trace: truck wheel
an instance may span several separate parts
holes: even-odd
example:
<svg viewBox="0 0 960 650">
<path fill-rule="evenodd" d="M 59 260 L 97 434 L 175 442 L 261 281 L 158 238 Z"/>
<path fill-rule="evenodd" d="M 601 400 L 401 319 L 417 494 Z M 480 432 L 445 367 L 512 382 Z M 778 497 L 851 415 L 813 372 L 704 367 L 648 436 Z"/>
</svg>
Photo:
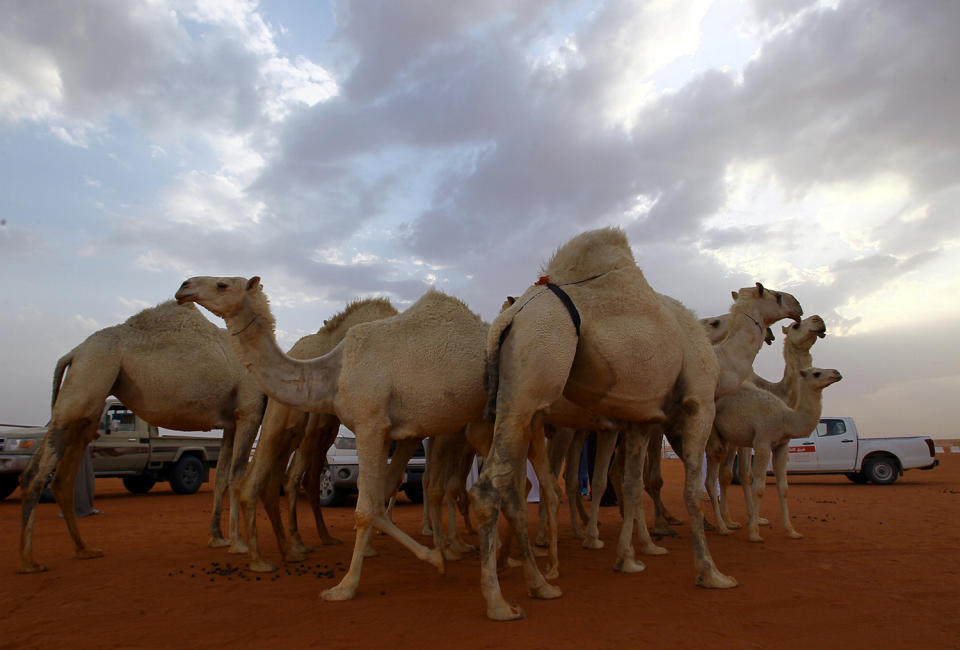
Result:
<svg viewBox="0 0 960 650">
<path fill-rule="evenodd" d="M 122 478 L 123 484 L 128 491 L 133 494 L 146 494 L 156 484 L 156 480 L 154 477 L 147 475 L 137 475 L 135 476 L 127 476 Z"/>
<path fill-rule="evenodd" d="M 868 459 L 864 464 L 863 472 L 866 478 L 875 485 L 889 485 L 894 483 L 898 477 L 898 469 L 896 461 L 888 457 L 876 457 Z"/>
<path fill-rule="evenodd" d="M 17 489 L 19 481 L 19 474 L 8 473 L 6 474 L 0 474 L 0 500 L 4 499 L 11 494 Z"/>
<path fill-rule="evenodd" d="M 347 497 L 347 493 L 334 487 L 329 467 L 324 467 L 321 474 L 319 484 L 319 504 L 323 507 L 337 507 L 343 505 Z"/>
<path fill-rule="evenodd" d="M 410 501 L 417 504 L 423 503 L 424 498 L 422 482 L 415 482 L 413 483 L 408 483 L 403 487 L 403 491 Z"/>
<path fill-rule="evenodd" d="M 203 482 L 204 470 L 202 462 L 194 456 L 183 456 L 174 467 L 169 478 L 169 483 L 173 491 L 178 494 L 193 494 L 198 491 Z"/>
<path fill-rule="evenodd" d="M 844 474 L 851 482 L 858 484 L 864 484 L 868 483 L 868 478 L 861 472 L 849 472 Z"/>
</svg>

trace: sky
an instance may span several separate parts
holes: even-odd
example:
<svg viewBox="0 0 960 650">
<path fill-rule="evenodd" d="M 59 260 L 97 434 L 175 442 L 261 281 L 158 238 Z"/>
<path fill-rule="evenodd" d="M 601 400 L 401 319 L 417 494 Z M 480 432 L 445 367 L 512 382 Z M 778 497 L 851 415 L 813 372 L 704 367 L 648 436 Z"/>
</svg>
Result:
<svg viewBox="0 0 960 650">
<path fill-rule="evenodd" d="M 39 424 L 48 420 L 52 374 L 57 359 L 91 334 L 172 297 L 181 282 L 192 275 L 259 276 L 274 308 L 281 347 L 287 348 L 357 297 L 386 296 L 402 310 L 432 286 L 459 297 L 486 320 L 493 320 L 505 296 L 523 293 L 558 246 L 585 229 L 622 227 L 650 284 L 705 317 L 727 312 L 733 290 L 759 282 L 797 296 L 807 315 L 821 314 L 829 334 L 812 348 L 815 366 L 840 369 L 845 379 L 824 392 L 824 415 L 853 415 L 864 434 L 960 436 L 960 345 L 945 324 L 960 318 L 960 78 L 959 3 L 949 0 L 836 0 L 471 0 L 274 0 L 50 0 L 43 2 L 0 2 L 0 363 L 0 423 Z M 754 368 L 765 377 L 779 379 L 783 363 L 779 325 L 777 342 L 760 353 Z"/>
</svg>

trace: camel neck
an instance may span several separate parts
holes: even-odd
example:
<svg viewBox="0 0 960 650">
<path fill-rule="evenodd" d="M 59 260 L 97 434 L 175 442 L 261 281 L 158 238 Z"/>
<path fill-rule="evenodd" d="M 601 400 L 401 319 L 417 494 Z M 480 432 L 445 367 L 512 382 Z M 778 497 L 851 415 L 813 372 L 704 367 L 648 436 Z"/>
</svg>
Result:
<svg viewBox="0 0 960 650">
<path fill-rule="evenodd" d="M 752 372 L 752 365 L 763 343 L 764 333 L 762 323 L 741 306 L 735 304 L 731 311 L 732 315 L 729 332 L 724 340 L 714 346 L 720 368 L 720 374 L 715 395 L 716 399 L 735 390 Z"/>
<path fill-rule="evenodd" d="M 231 345 L 244 366 L 251 372 L 266 394 L 286 405 L 305 411 L 333 414 L 333 390 L 339 370 L 339 347 L 328 355 L 307 361 L 296 360 L 284 353 L 276 343 L 271 320 L 249 311 L 230 318 L 227 324 L 232 334 Z"/>
<path fill-rule="evenodd" d="M 798 393 L 797 403 L 793 409 L 793 415 L 790 419 L 794 425 L 790 437 L 803 437 L 808 435 L 816 426 L 822 412 L 822 389 L 801 388 Z"/>
</svg>

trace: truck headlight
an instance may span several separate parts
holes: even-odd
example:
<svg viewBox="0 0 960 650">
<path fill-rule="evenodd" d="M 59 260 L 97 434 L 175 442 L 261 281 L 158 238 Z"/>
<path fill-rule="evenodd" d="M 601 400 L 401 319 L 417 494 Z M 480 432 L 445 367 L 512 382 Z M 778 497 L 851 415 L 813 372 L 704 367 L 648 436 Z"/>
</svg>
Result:
<svg viewBox="0 0 960 650">
<path fill-rule="evenodd" d="M 32 439 L 25 439 L 7 438 L 3 448 L 4 451 L 11 451 L 27 449 L 31 448 L 38 440 Z"/>
</svg>

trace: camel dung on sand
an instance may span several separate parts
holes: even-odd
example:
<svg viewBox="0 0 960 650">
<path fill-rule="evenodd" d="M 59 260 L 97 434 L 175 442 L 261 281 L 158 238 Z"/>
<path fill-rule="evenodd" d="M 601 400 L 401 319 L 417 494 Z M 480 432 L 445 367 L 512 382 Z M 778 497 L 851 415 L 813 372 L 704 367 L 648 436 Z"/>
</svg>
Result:
<svg viewBox="0 0 960 650">
<path fill-rule="evenodd" d="M 520 540 L 527 591 L 537 598 L 557 598 L 561 591 L 547 582 L 535 564 L 526 529 L 526 509 L 520 493 L 521 460 L 528 445 L 542 436 L 542 412 L 562 396 L 598 415 L 627 422 L 630 460 L 624 482 L 625 504 L 618 555 L 621 561 L 631 558 L 630 535 L 638 506 L 637 483 L 642 477 L 642 450 L 649 434 L 646 425 L 661 426 L 668 418 L 665 410 L 683 373 L 696 378 L 696 368 L 684 366 L 684 345 L 678 321 L 648 285 L 621 230 L 610 228 L 582 233 L 560 248 L 544 271 L 542 283 L 534 284 L 490 326 L 487 345 L 488 417 L 496 413 L 492 449 L 479 478 L 471 490 L 472 505 L 478 517 L 481 546 L 481 581 L 489 618 L 508 620 L 522 617 L 524 611 L 505 602 L 496 573 L 496 521 L 502 510 Z M 714 408 L 713 383 L 707 396 L 685 399 L 680 409 L 690 445 L 683 450 L 687 473 L 684 494 L 691 518 L 699 585 L 721 588 L 736 586 L 736 581 L 716 570 L 705 541 L 697 481 Z"/>
<path fill-rule="evenodd" d="M 169 301 L 132 316 L 124 323 L 97 331 L 59 360 L 54 373 L 51 418 L 46 437 L 19 479 L 23 496 L 20 547 L 20 573 L 46 570 L 33 558 L 32 539 L 35 509 L 48 476 L 55 471 L 51 487 L 73 541 L 77 558 L 101 557 L 102 552 L 89 546 L 80 536 L 73 508 L 74 482 L 85 446 L 94 438 L 105 399 L 112 394 L 138 415 L 155 426 L 184 431 L 224 429 L 219 465 L 222 469 L 215 474 L 214 504 L 210 524 L 210 546 L 228 545 L 220 530 L 222 498 L 229 484 L 231 490 L 230 535 L 234 545 L 241 545 L 235 484 L 244 468 L 263 413 L 265 398 L 253 379 L 231 353 L 228 333 L 209 322 L 195 307 Z"/>
<path fill-rule="evenodd" d="M 350 568 L 340 583 L 322 594 L 325 600 L 346 600 L 356 595 L 365 551 L 374 527 L 386 532 L 418 557 L 445 571 L 442 550 L 424 547 L 394 525 L 386 515 L 384 503 L 388 443 L 454 433 L 481 417 L 486 399 L 483 382 L 485 323 L 459 300 L 432 289 L 407 310 L 394 317 L 355 325 L 331 352 L 314 360 L 296 360 L 283 353 L 276 344 L 273 318 L 259 279 L 197 277 L 186 280 L 176 294 L 178 302 L 194 301 L 226 320 L 235 352 L 270 397 L 301 411 L 334 415 L 356 435 L 359 470 L 359 493 L 356 511 L 357 532 Z"/>
<path fill-rule="evenodd" d="M 313 512 L 317 530 L 323 544 L 339 543 L 326 529 L 319 500 L 319 483 L 327 451 L 336 437 L 341 422 L 333 415 L 310 414 L 269 398 L 255 455 L 241 481 L 239 489 L 240 501 L 244 512 L 249 544 L 251 571 L 274 571 L 277 567 L 264 559 L 260 550 L 256 529 L 256 502 L 258 497 L 262 500 L 285 561 L 301 561 L 311 549 L 303 543 L 297 524 L 296 503 L 301 481 L 304 486 Z M 303 337 L 287 352 L 290 358 L 304 360 L 320 357 L 334 349 L 342 340 L 347 331 L 356 324 L 398 315 L 397 311 L 387 300 L 379 297 L 352 301 L 344 310 L 326 321 L 317 332 Z M 285 468 L 296 449 L 284 486 L 288 499 L 288 521 L 290 540 L 288 544 L 280 518 L 278 501 Z"/>
</svg>

